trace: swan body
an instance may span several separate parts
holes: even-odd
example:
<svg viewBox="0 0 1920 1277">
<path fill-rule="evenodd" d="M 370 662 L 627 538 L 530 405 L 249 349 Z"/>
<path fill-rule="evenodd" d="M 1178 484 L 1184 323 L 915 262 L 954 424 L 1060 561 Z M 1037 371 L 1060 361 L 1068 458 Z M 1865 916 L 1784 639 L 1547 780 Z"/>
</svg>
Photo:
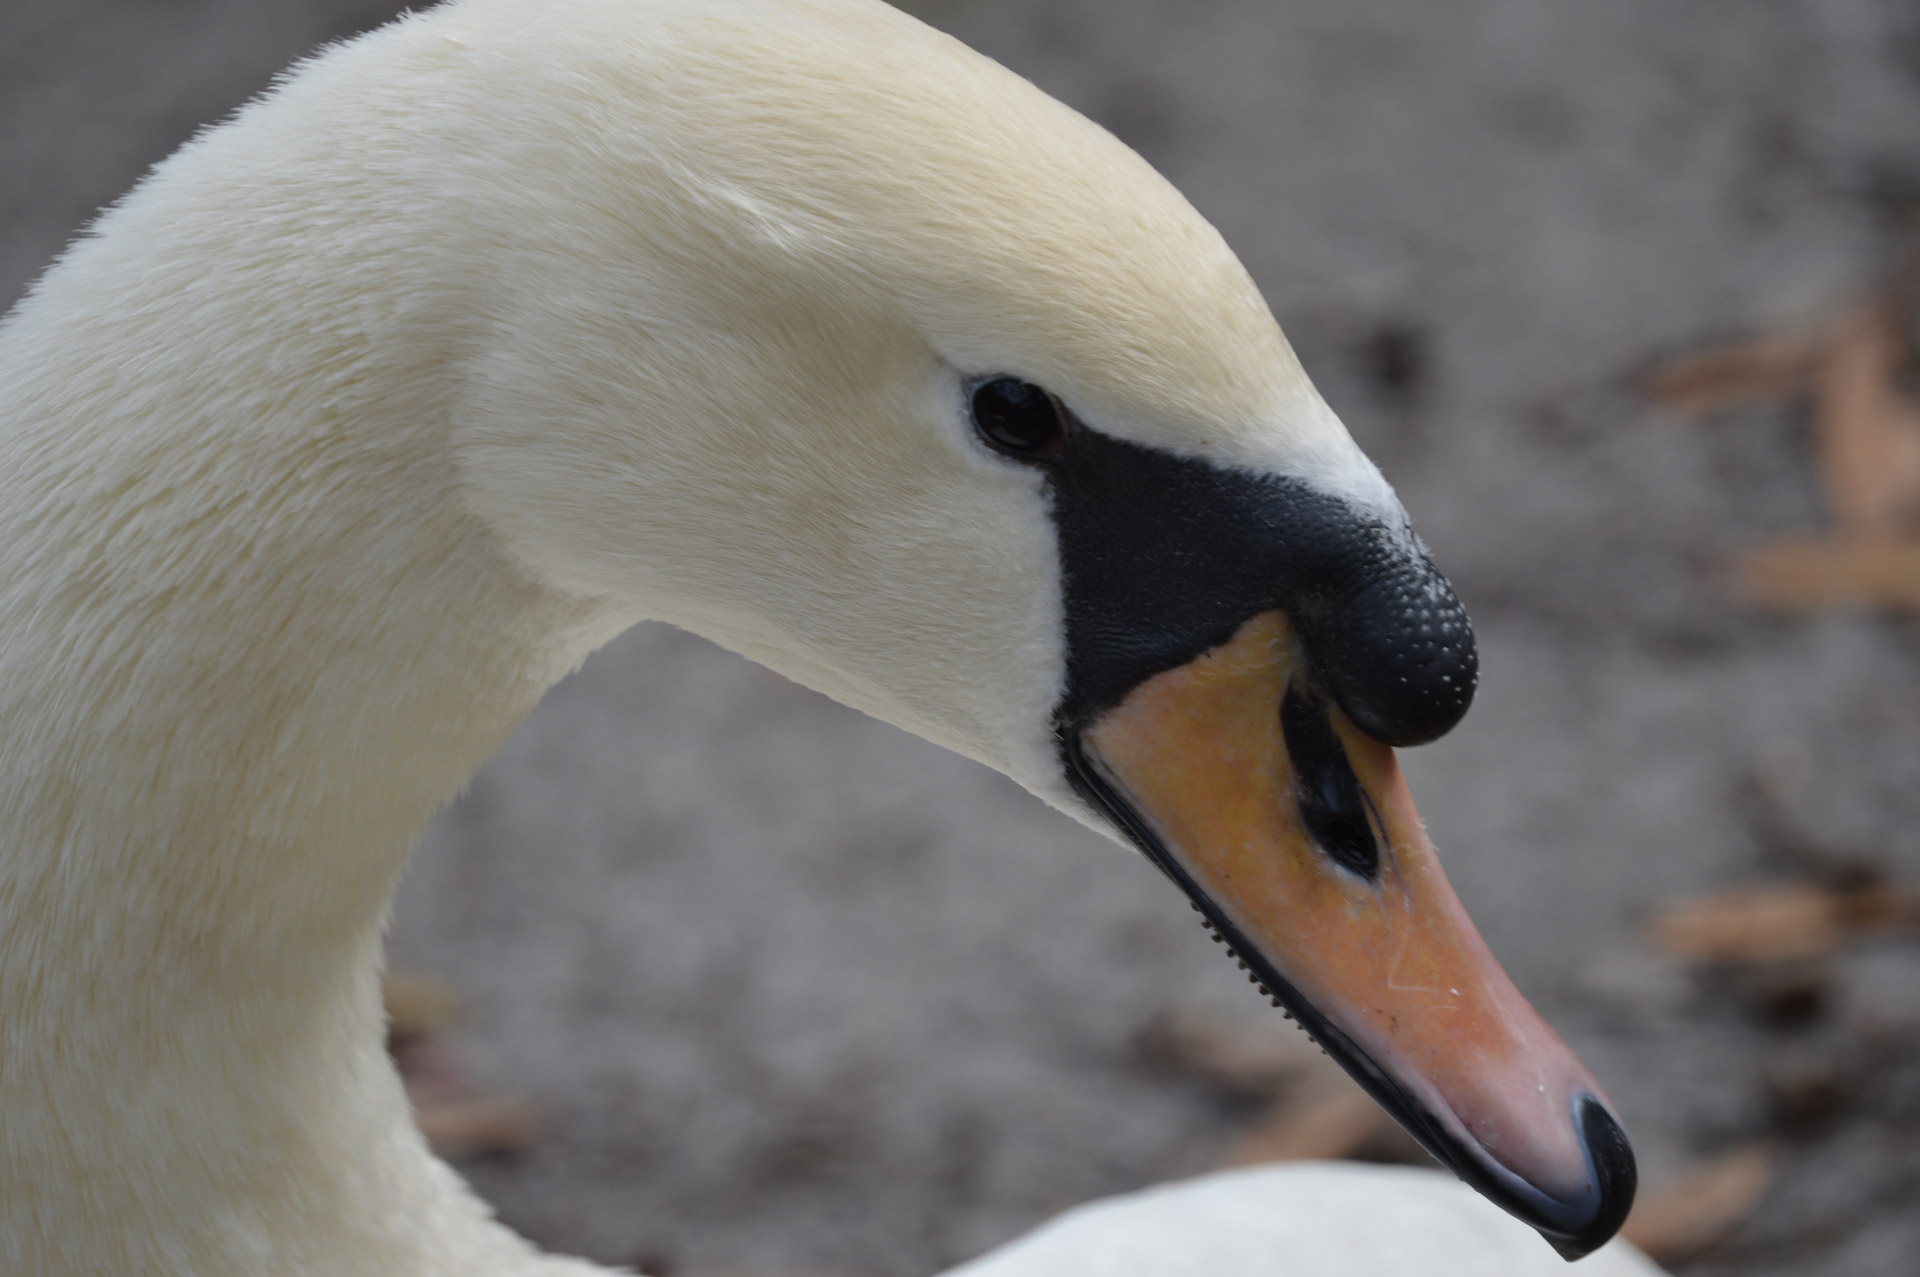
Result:
<svg viewBox="0 0 1920 1277">
<path fill-rule="evenodd" d="M 1438 878 L 1381 739 L 1429 737 L 1464 710 L 1472 663 L 1463 620 L 1388 488 L 1309 385 L 1244 270 L 1181 197 L 1114 138 L 985 59 L 874 0 L 455 0 L 322 54 L 162 164 L 67 251 L 0 327 L 0 1274 L 559 1274 L 593 1270 L 536 1252 L 501 1226 L 419 1139 L 384 1050 L 376 977 L 386 905 L 418 832 L 554 682 L 610 637 L 645 617 L 679 622 L 847 703 L 992 765 L 1074 817 L 1149 849 L 1295 1008 L 1464 1174 L 1576 1253 L 1605 1239 L 1631 1195 L 1631 1162 L 1593 1083 L 1510 991 Z M 1422 1072 L 1429 1051 L 1349 1008 L 1345 957 L 1298 951 L 1229 891 L 1157 787 L 1172 773 L 1134 754 L 1190 689 L 1129 690 L 1189 670 L 1259 683 L 1269 769 L 1310 756 L 1336 799 L 1365 791 L 1390 839 L 1329 808 L 1375 862 L 1328 867 L 1277 788 L 1274 855 L 1388 928 L 1429 897 L 1445 934 L 1433 959 L 1463 962 L 1446 1021 L 1485 1029 L 1499 1066 Z M 1282 545 L 1273 520 L 1302 519 L 1366 549 L 1362 585 L 1275 561 L 1301 595 L 1181 603 L 1180 584 L 1247 558 L 1206 548 L 1216 536 Z M 981 443 L 976 386 L 1040 384 L 1073 426 L 1061 457 L 1010 457 Z M 1122 590 L 1091 594 L 1128 527 L 1183 547 L 1143 621 Z M 1453 656 L 1413 671 L 1433 695 L 1416 705 L 1377 670 L 1397 625 Z M 1140 512 L 1104 534 L 1103 473 Z M 1307 741 L 1278 742 L 1272 708 L 1284 691 Z M 1395 1013 L 1417 1032 L 1426 1004 Z"/>
<path fill-rule="evenodd" d="M 945 1277 L 1298 1277 L 1381 1277 L 1417 1274 L 1421 1277 L 1555 1277 L 1570 1270 L 1524 1228 L 1463 1185 L 1427 1169 L 1305 1162 L 1223 1172 L 1080 1206 L 1010 1244 L 950 1271 Z M 1582 1277 L 1658 1277 L 1661 1271 L 1623 1241 L 1615 1241 L 1571 1269 Z"/>
</svg>

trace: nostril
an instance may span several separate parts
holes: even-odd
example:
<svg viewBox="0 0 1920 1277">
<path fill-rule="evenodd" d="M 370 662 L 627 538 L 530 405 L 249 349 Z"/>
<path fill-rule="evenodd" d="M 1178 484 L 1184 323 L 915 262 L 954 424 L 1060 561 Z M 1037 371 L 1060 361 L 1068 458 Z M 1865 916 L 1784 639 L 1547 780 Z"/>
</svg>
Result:
<svg viewBox="0 0 1920 1277">
<path fill-rule="evenodd" d="M 1282 700 L 1281 713 L 1283 736 L 1294 774 L 1296 800 L 1304 827 L 1325 854 L 1353 872 L 1370 879 L 1378 874 L 1380 855 L 1364 792 L 1320 699 L 1296 686 Z"/>
</svg>

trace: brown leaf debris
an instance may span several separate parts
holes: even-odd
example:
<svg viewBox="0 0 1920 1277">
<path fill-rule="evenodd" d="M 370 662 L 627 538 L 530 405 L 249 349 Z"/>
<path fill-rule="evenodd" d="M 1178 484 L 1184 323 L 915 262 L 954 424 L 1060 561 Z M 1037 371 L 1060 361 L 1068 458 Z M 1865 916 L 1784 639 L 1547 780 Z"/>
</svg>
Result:
<svg viewBox="0 0 1920 1277">
<path fill-rule="evenodd" d="M 1728 964 L 1790 961 L 1821 957 L 1858 940 L 1920 929 L 1920 891 L 1878 883 L 1852 887 L 1834 887 L 1795 882 L 1730 889 L 1668 906 L 1655 916 L 1650 926 L 1654 942 L 1671 956 L 1702 964 Z"/>
<path fill-rule="evenodd" d="M 1831 534 L 1816 540 L 1782 541 L 1750 551 L 1733 567 L 1735 592 L 1755 606 L 1788 610 L 1863 605 L 1909 612 L 1920 611 L 1920 408 L 1905 381 L 1911 358 L 1896 304 L 1875 300 L 1844 316 L 1821 337 L 1766 337 L 1695 352 L 1658 365 L 1641 383 L 1649 400 L 1681 416 L 1698 417 L 1728 408 L 1811 393 L 1814 448 Z"/>
<path fill-rule="evenodd" d="M 1658 1263 L 1673 1264 L 1700 1255 L 1728 1237 L 1755 1210 L 1779 1176 L 1782 1162 L 1778 1150 L 1767 1142 L 1753 1142 L 1691 1167 L 1673 1180 L 1641 1194 L 1622 1230 L 1622 1235 Z"/>
</svg>

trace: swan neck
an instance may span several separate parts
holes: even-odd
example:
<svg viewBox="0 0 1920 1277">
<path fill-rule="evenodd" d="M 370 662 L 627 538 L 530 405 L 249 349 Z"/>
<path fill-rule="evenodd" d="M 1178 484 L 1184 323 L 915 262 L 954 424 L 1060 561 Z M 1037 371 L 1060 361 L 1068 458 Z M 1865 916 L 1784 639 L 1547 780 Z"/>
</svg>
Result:
<svg viewBox="0 0 1920 1277">
<path fill-rule="evenodd" d="M 535 584 L 467 509 L 446 435 L 453 371 L 444 351 L 408 338 L 409 315 L 325 328 L 210 271 L 191 292 L 194 323 L 182 323 L 180 282 L 137 265 L 186 250 L 154 241 L 185 220 L 148 201 L 150 216 L 79 246 L 0 327 L 0 748 L 0 1240 L 0 1272 L 549 1272 L 423 1146 L 384 1048 L 377 976 L 390 897 L 420 830 L 560 676 L 633 618 Z"/>
</svg>

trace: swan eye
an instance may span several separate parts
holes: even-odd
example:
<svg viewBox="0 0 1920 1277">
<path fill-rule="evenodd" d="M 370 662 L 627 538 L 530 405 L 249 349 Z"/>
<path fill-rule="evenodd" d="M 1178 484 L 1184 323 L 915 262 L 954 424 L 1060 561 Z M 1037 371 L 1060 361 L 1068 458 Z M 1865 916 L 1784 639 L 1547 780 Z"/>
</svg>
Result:
<svg viewBox="0 0 1920 1277">
<path fill-rule="evenodd" d="M 997 377 L 980 384 L 972 394 L 972 414 L 979 434 L 997 450 L 1024 458 L 1046 459 L 1063 456 L 1066 436 L 1065 410 L 1056 398 L 1040 387 L 1012 377 Z"/>
</svg>

